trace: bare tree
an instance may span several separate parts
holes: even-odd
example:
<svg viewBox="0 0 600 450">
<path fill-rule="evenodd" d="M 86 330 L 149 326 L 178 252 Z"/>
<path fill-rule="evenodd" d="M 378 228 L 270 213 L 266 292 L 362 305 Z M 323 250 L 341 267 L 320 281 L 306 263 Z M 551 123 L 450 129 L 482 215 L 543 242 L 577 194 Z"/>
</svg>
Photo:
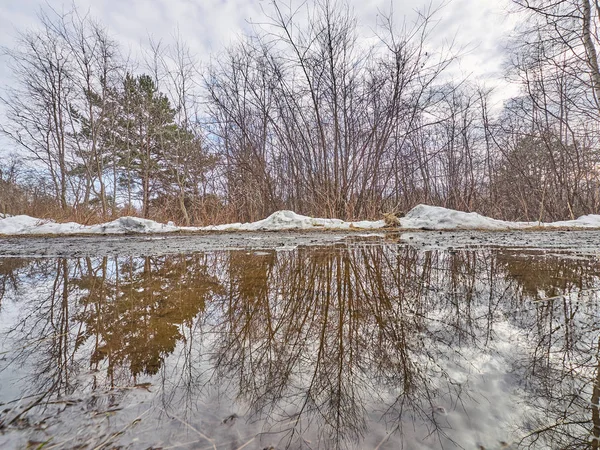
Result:
<svg viewBox="0 0 600 450">
<path fill-rule="evenodd" d="M 71 112 L 73 144 L 80 159 L 80 163 L 86 175 L 86 185 L 84 199 L 84 204 L 88 205 L 92 191 L 100 203 L 102 218 L 106 217 L 109 209 L 106 171 L 110 163 L 114 163 L 114 156 L 112 150 L 102 138 L 115 123 L 114 89 L 122 74 L 122 63 L 119 56 L 117 44 L 109 36 L 102 26 L 87 16 L 82 16 L 75 10 L 51 25 L 69 49 L 74 68 L 70 74 L 73 83 L 77 88 L 77 96 L 71 103 Z M 114 209 L 114 192 L 113 194 L 113 213 Z"/>
<path fill-rule="evenodd" d="M 68 146 L 69 120 L 69 109 L 74 89 L 71 77 L 72 68 L 70 51 L 53 29 L 50 16 L 40 13 L 41 29 L 19 35 L 19 46 L 15 50 L 3 49 L 9 59 L 9 63 L 18 85 L 9 89 L 0 99 L 5 108 L 7 121 L 0 126 L 0 132 L 24 149 L 35 162 L 44 166 L 50 175 L 55 188 L 55 195 L 63 210 L 68 209 L 69 172 L 72 167 L 73 155 Z"/>
<path fill-rule="evenodd" d="M 516 1 L 528 18 L 520 31 L 520 44 L 515 44 L 511 61 L 511 75 L 523 88 L 523 100 L 513 102 L 509 111 L 520 123 L 510 130 L 504 129 L 515 145 L 509 146 L 503 145 L 500 150 L 510 162 L 510 153 L 515 154 L 519 152 L 518 146 L 529 145 L 539 158 L 545 173 L 535 181 L 538 193 L 526 188 L 521 196 L 524 200 L 531 193 L 537 200 L 537 218 L 556 218 L 597 212 L 599 206 L 597 193 L 599 182 L 596 166 L 599 160 L 597 135 L 600 113 L 598 98 L 600 75 L 597 58 L 598 41 L 596 36 L 600 9 L 588 0 L 563 0 L 555 2 L 531 1 Z M 514 160 L 510 164 L 514 171 L 521 171 L 526 179 L 528 173 Z"/>
<path fill-rule="evenodd" d="M 399 173 L 405 161 L 409 136 L 427 121 L 420 120 L 434 101 L 435 81 L 452 59 L 448 54 L 432 54 L 425 49 L 434 11 L 426 11 L 412 29 L 397 32 L 390 17 L 381 22 L 379 41 L 373 45 L 367 45 L 359 39 L 357 24 L 347 4 L 325 1 L 307 7 L 305 20 L 299 13 L 304 10 L 288 10 L 275 1 L 266 23 L 257 28 L 256 33 L 216 62 L 205 79 L 214 134 L 227 165 L 229 201 L 236 204 L 248 192 L 260 192 L 263 203 L 255 209 L 256 195 L 242 202 L 242 210 L 248 210 L 247 218 L 253 218 L 282 206 L 308 213 L 342 217 L 373 216 L 400 199 L 403 188 Z"/>
</svg>

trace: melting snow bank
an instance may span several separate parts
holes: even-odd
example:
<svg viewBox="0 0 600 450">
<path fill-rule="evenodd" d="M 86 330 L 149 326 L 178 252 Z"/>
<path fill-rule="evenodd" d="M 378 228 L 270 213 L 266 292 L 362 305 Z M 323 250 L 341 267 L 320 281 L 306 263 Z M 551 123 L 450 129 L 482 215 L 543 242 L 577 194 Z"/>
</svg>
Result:
<svg viewBox="0 0 600 450">
<path fill-rule="evenodd" d="M 197 231 L 267 231 L 290 230 L 325 229 L 329 230 L 376 229 L 385 227 L 384 221 L 366 221 L 348 222 L 337 219 L 314 218 L 297 214 L 291 211 L 277 211 L 265 219 L 250 223 L 238 223 L 201 227 L 180 227 L 170 224 L 163 224 L 150 220 L 132 217 L 123 217 L 111 222 L 89 226 L 73 223 L 57 223 L 53 221 L 34 218 L 29 216 L 23 215 L 0 218 L 0 235 L 65 235 L 88 234 L 121 234 L 144 233 L 164 233 L 180 231 L 192 232 Z"/>
<path fill-rule="evenodd" d="M 347 222 L 339 219 L 314 218 L 297 214 L 291 211 L 277 211 L 265 219 L 249 223 L 238 223 L 201 227 L 179 227 L 172 224 L 163 224 L 150 220 L 132 217 L 123 217 L 111 222 L 89 226 L 73 223 L 59 223 L 49 220 L 39 219 L 24 215 L 0 217 L 0 235 L 53 235 L 163 233 L 182 231 L 192 232 L 199 231 L 268 231 L 291 230 L 368 230 L 385 228 L 384 220 Z M 537 228 L 600 228 L 600 215 L 589 215 L 573 220 L 548 223 L 530 222 L 511 222 L 494 219 L 475 213 L 469 213 L 419 204 L 400 220 L 400 229 L 452 230 L 507 230 Z"/>
<path fill-rule="evenodd" d="M 150 220 L 132 217 L 123 217 L 111 222 L 91 226 L 87 226 L 72 222 L 66 223 L 57 223 L 50 220 L 38 219 L 23 215 L 19 215 L 0 219 L 0 234 L 9 235 L 24 235 L 28 234 L 45 235 L 99 234 L 151 233 L 179 231 L 180 227 L 158 223 Z"/>
<path fill-rule="evenodd" d="M 400 219 L 402 229 L 453 230 L 518 230 L 536 228 L 571 228 L 575 229 L 590 228 L 600 228 L 600 215 L 586 215 L 574 220 L 545 223 L 541 222 L 513 222 L 494 219 L 473 212 L 469 213 L 438 207 L 423 205 L 418 205 L 408 212 L 405 217 Z"/>
<path fill-rule="evenodd" d="M 506 222 L 486 217 L 476 213 L 468 213 L 439 207 L 423 205 L 418 205 L 408 212 L 405 217 L 400 219 L 401 224 L 401 228 L 410 229 L 452 230 L 457 229 L 475 229 L 498 230 L 504 230 L 517 223 L 513 222 Z"/>
<path fill-rule="evenodd" d="M 283 210 L 274 213 L 265 219 L 250 223 L 239 223 L 211 226 L 199 228 L 200 230 L 209 231 L 264 231 L 291 230 L 324 229 L 342 230 L 357 229 L 377 229 L 382 228 L 386 225 L 383 220 L 377 221 L 364 221 L 348 222 L 338 219 L 334 219 L 314 218 L 297 214 L 291 211 Z"/>
</svg>

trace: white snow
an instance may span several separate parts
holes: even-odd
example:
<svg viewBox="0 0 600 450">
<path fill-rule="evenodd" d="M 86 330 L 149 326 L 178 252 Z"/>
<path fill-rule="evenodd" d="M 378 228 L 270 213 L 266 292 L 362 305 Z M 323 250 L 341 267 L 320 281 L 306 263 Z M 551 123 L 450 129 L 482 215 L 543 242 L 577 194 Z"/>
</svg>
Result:
<svg viewBox="0 0 600 450">
<path fill-rule="evenodd" d="M 250 223 L 238 223 L 204 227 L 199 229 L 209 231 L 271 231 L 297 229 L 307 230 L 308 229 L 335 229 L 339 230 L 360 229 L 377 229 L 382 228 L 386 225 L 383 220 L 377 221 L 368 221 L 348 222 L 338 219 L 334 219 L 314 218 L 297 214 L 292 211 L 286 210 L 282 210 L 274 213 L 265 219 Z"/>
<path fill-rule="evenodd" d="M 473 212 L 469 213 L 439 207 L 424 205 L 418 205 L 408 212 L 405 217 L 400 219 L 402 229 L 456 230 L 508 230 L 537 228 L 571 228 L 575 229 L 590 228 L 600 228 L 600 215 L 586 215 L 574 220 L 544 223 L 545 222 L 513 222 L 494 219 Z"/>
<path fill-rule="evenodd" d="M 545 226 L 550 227 L 555 227 L 578 228 L 600 228 L 600 215 L 591 214 L 582 216 L 574 220 L 562 221 L 551 223 L 545 224 Z"/>
<path fill-rule="evenodd" d="M 332 219 L 314 218 L 297 214 L 291 211 L 278 211 L 266 218 L 256 222 L 246 223 L 238 223 L 201 227 L 177 227 L 173 223 L 163 224 L 151 220 L 132 217 L 122 217 L 111 222 L 89 226 L 73 223 L 59 223 L 49 220 L 39 219 L 24 215 L 0 218 L 0 235 L 58 235 L 93 234 L 161 233 L 183 231 L 262 231 L 324 229 L 330 230 L 371 229 L 379 229 L 385 226 L 384 221 L 370 221 L 348 222 L 338 219 Z"/>
<path fill-rule="evenodd" d="M 85 228 L 78 233 L 107 234 L 132 233 L 156 233 L 180 231 L 183 227 L 177 227 L 171 222 L 164 224 L 156 222 L 151 220 L 127 216 L 126 216 L 107 223 L 95 225 Z"/>
<path fill-rule="evenodd" d="M 297 214 L 291 211 L 283 210 L 274 213 L 265 219 L 249 223 L 237 223 L 200 227 L 178 227 L 171 222 L 164 224 L 150 220 L 133 217 L 123 217 L 111 222 L 88 226 L 72 222 L 68 223 L 57 223 L 51 220 L 39 219 L 24 215 L 0 217 L 0 235 L 58 235 L 91 234 L 162 233 L 181 231 L 269 231 L 292 230 L 369 230 L 385 228 L 385 221 L 362 221 L 348 222 L 338 219 L 315 218 Z M 525 229 L 537 227 L 546 228 L 568 228 L 572 229 L 593 228 L 600 228 L 600 215 L 589 215 L 573 220 L 546 223 L 540 222 L 509 222 L 486 217 L 476 213 L 468 213 L 434 206 L 418 205 L 400 219 L 400 229 L 454 230 L 502 230 Z"/>
<path fill-rule="evenodd" d="M 131 217 L 123 217 L 111 222 L 89 226 L 82 225 L 74 222 L 64 223 L 57 223 L 51 220 L 38 219 L 25 215 L 20 215 L 0 219 L 0 235 L 22 235 L 26 234 L 47 235 L 93 234 L 147 233 L 166 232 L 179 230 L 179 227 L 162 224 L 150 220 Z"/>
<path fill-rule="evenodd" d="M 464 229 L 477 229 L 500 230 L 510 228 L 510 222 L 506 222 L 490 218 L 474 213 L 468 213 L 439 207 L 424 205 L 418 205 L 408 212 L 405 217 L 400 219 L 401 224 L 401 228 L 410 229 L 430 229 L 441 230 Z"/>
<path fill-rule="evenodd" d="M 27 230 L 35 229 L 45 223 L 45 220 L 38 219 L 25 215 L 19 215 L 17 216 L 11 216 L 4 218 L 0 219 L 0 234 L 10 235 L 17 234 L 22 234 L 27 233 Z"/>
</svg>

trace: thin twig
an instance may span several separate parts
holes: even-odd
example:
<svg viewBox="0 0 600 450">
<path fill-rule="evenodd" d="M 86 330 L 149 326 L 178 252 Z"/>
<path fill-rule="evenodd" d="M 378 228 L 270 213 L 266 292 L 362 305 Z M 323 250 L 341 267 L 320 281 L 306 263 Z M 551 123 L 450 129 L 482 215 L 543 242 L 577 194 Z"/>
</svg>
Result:
<svg viewBox="0 0 600 450">
<path fill-rule="evenodd" d="M 196 433 L 207 441 L 211 443 L 214 450 L 217 450 L 216 446 L 213 440 L 209 438 L 201 432 L 191 425 L 178 417 L 176 415 L 172 414 L 169 413 L 162 408 L 157 408 L 161 410 L 168 416 L 170 416 L 177 420 L 192 430 L 196 432 Z"/>
<path fill-rule="evenodd" d="M 376 446 L 374 450 L 379 450 L 381 447 L 391 436 L 393 434 L 396 432 L 400 425 L 399 423 L 398 423 L 391 432 L 387 434 L 377 446 Z"/>
</svg>

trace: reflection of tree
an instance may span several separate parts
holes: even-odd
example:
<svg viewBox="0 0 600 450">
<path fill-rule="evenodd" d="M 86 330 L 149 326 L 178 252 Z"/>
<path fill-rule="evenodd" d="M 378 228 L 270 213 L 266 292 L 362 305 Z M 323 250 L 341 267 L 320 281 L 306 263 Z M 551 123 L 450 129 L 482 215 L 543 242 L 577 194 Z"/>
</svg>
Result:
<svg viewBox="0 0 600 450">
<path fill-rule="evenodd" d="M 600 267 L 597 261 L 589 258 L 571 259 L 569 255 L 552 254 L 547 255 L 519 250 L 500 250 L 496 253 L 498 264 L 503 267 L 507 278 L 516 280 L 522 289 L 524 296 L 537 300 L 555 297 L 572 292 L 584 292 L 590 289 L 599 288 L 597 280 L 600 275 Z"/>
<path fill-rule="evenodd" d="M 484 352 L 495 338 L 495 324 L 508 318 L 523 305 L 521 294 L 527 295 L 537 285 L 546 292 L 566 294 L 576 288 L 590 289 L 600 276 L 590 263 L 584 271 L 577 262 L 562 259 L 557 269 L 551 265 L 545 270 L 552 275 L 547 278 L 502 276 L 510 263 L 505 252 L 473 251 L 446 253 L 400 249 L 394 253 L 383 247 L 341 248 L 301 249 L 297 252 L 257 257 L 233 255 L 230 260 L 230 275 L 235 274 L 225 308 L 226 338 L 217 349 L 216 366 L 222 378 L 238 380 L 240 393 L 253 408 L 254 413 L 272 423 L 278 420 L 287 427 L 287 443 L 301 442 L 304 435 L 311 436 L 310 424 L 314 422 L 324 446 L 340 446 L 345 439 L 359 437 L 366 429 L 365 415 L 370 404 L 383 399 L 381 395 L 383 385 L 397 392 L 396 401 L 388 405 L 386 417 L 400 430 L 407 423 L 420 422 L 445 440 L 447 422 L 436 413 L 439 403 L 459 408 L 468 401 L 469 384 L 455 382 L 447 371 L 447 362 L 469 368 L 468 354 L 461 355 L 463 348 Z M 513 318 L 516 324 L 531 335 L 532 348 L 542 347 L 556 327 L 547 328 L 540 316 L 525 311 L 523 316 Z M 544 393 L 530 383 L 529 391 L 569 410 L 555 378 Z M 523 378 L 540 379 L 539 349 L 531 354 L 530 366 L 512 368 Z M 590 410 L 589 404 L 570 404 L 583 413 Z M 570 342 L 582 336 L 565 327 Z M 558 353 L 568 355 L 569 349 L 563 348 Z M 579 331 L 589 337 L 590 329 Z M 560 377 L 573 376 L 562 371 Z M 553 427 L 543 432 L 552 435 Z M 583 419 L 584 428 L 590 419 Z"/>
<path fill-rule="evenodd" d="M 14 290 L 18 289 L 18 281 L 20 274 L 20 270 L 28 265 L 30 261 L 20 258 L 0 258 L 0 309 L 2 305 L 2 300 L 7 290 L 10 289 Z"/>
<path fill-rule="evenodd" d="M 88 308 L 77 318 L 86 324 L 85 337 L 93 337 L 94 349 L 90 363 L 96 367 L 103 359 L 108 361 L 108 374 L 112 378 L 115 369 L 127 361 L 131 372 L 134 377 L 141 373 L 151 375 L 157 373 L 165 356 L 173 352 L 177 343 L 183 336 L 180 331 L 180 325 L 190 326 L 199 312 L 203 309 L 206 298 L 220 290 L 216 279 L 208 274 L 206 264 L 202 256 L 195 255 L 187 257 L 169 257 L 119 260 L 114 263 L 115 277 L 110 283 L 106 281 L 107 259 L 103 260 L 97 270 L 92 270 L 91 263 L 87 260 L 88 272 L 77 281 L 77 285 L 87 292 L 80 300 Z"/>
<path fill-rule="evenodd" d="M 75 337 L 82 324 L 72 321 L 72 312 L 69 297 L 73 292 L 70 284 L 71 272 L 65 259 L 30 262 L 28 267 L 14 283 L 15 301 L 22 297 L 31 300 L 22 306 L 23 314 L 20 321 L 9 332 L 8 336 L 14 336 L 14 346 L 18 349 L 11 354 L 11 363 L 21 364 L 30 359 L 36 370 L 30 374 L 33 394 L 41 393 L 45 398 L 51 394 L 59 396 L 68 395 L 74 391 L 75 387 L 72 382 L 79 369 L 73 358 L 75 351 Z M 32 292 L 37 294 L 34 299 L 31 295 Z"/>
<path fill-rule="evenodd" d="M 539 255 L 506 250 L 498 253 L 498 260 L 506 272 L 508 277 L 518 281 L 522 300 L 528 299 L 532 301 L 532 313 L 523 318 L 517 318 L 526 332 L 529 350 L 525 359 L 515 362 L 514 369 L 523 374 L 521 381 L 531 409 L 529 426 L 523 429 L 522 444 L 552 448 L 598 448 L 599 441 L 593 437 L 600 435 L 598 407 L 600 368 L 597 314 L 600 303 L 597 293 L 600 289 L 600 267 L 595 260 L 582 258 L 575 260 L 557 255 Z"/>
<path fill-rule="evenodd" d="M 525 403 L 530 409 L 529 422 L 522 430 L 522 444 L 535 447 L 572 449 L 598 448 L 598 441 L 593 438 L 600 433 L 598 410 L 599 362 L 598 341 L 590 343 L 589 338 L 577 344 L 577 351 L 570 352 L 560 345 L 560 340 L 564 341 L 564 335 L 558 336 L 562 332 L 553 332 L 553 345 L 549 346 L 544 359 L 540 358 L 540 347 L 533 348 L 529 359 L 515 363 L 515 368 L 524 375 L 523 382 L 526 394 Z M 546 321 L 546 332 L 556 329 L 556 322 Z M 598 336 L 598 329 L 587 328 L 588 333 Z M 531 339 L 541 338 L 537 330 L 530 335 Z M 534 347 L 537 341 L 532 341 Z"/>
<path fill-rule="evenodd" d="M 256 256 L 232 253 L 229 262 L 231 287 L 226 301 L 223 325 L 227 330 L 216 351 L 216 365 L 220 378 L 237 379 L 240 393 L 252 407 L 256 416 L 287 425 L 287 444 L 301 441 L 303 435 L 316 432 L 305 429 L 313 423 L 326 447 L 341 446 L 346 438 L 356 439 L 366 431 L 366 410 L 384 397 L 382 387 L 396 392 L 397 399 L 388 408 L 386 417 L 399 425 L 408 415 L 443 434 L 444 423 L 433 413 L 437 401 L 458 396 L 461 388 L 451 382 L 434 386 L 429 379 L 432 372 L 444 372 L 445 368 L 438 363 L 449 352 L 460 353 L 460 345 L 476 345 L 475 334 L 488 333 L 490 325 L 487 316 L 479 317 L 471 310 L 471 305 L 481 294 L 476 282 L 480 272 L 487 268 L 485 258 L 467 252 L 450 255 L 422 253 L 406 248 L 395 251 L 379 246 L 351 248 L 341 246 L 337 248 L 300 249 L 296 252 Z M 443 311 L 443 319 L 430 317 L 430 310 Z"/>
<path fill-rule="evenodd" d="M 593 383 L 591 400 L 592 418 L 592 432 L 591 430 L 592 439 L 591 448 L 594 450 L 600 449 L 600 338 L 599 338 L 597 350 L 595 357 L 596 361 L 596 376 Z"/>
<path fill-rule="evenodd" d="M 178 340 L 182 339 L 181 326 L 191 327 L 195 318 L 204 307 L 206 297 L 217 293 L 220 288 L 216 278 L 210 275 L 203 255 L 190 256 L 135 259 L 60 259 L 31 264 L 19 290 L 31 289 L 31 285 L 46 285 L 39 291 L 44 297 L 23 295 L 30 299 L 24 306 L 21 321 L 10 333 L 20 342 L 30 342 L 25 346 L 14 344 L 20 350 L 13 355 L 13 360 L 22 363 L 31 359 L 36 368 L 31 380 L 38 391 L 68 394 L 78 387 L 71 383 L 85 363 L 75 354 L 84 350 L 92 343 L 89 363 L 93 369 L 98 369 L 101 362 L 107 360 L 107 374 L 111 385 L 115 384 L 115 371 L 127 365 L 127 372 L 136 377 L 139 373 L 156 374 L 165 356 L 173 352 Z"/>
<path fill-rule="evenodd" d="M 256 414 L 295 422 L 297 426 L 291 427 L 289 440 L 305 425 L 306 414 L 319 416 L 323 434 L 337 441 L 342 434 L 364 428 L 361 405 L 363 400 L 357 391 L 354 376 L 356 347 L 358 343 L 353 339 L 359 317 L 353 314 L 354 287 L 349 284 L 350 262 L 347 255 L 335 251 L 332 256 L 328 250 L 320 252 L 303 252 L 302 257 L 292 259 L 271 253 L 249 259 L 243 255 L 234 253 L 230 257 L 230 277 L 234 282 L 226 306 L 226 338 L 217 352 L 217 368 L 222 376 L 238 378 L 240 393 L 252 406 Z M 291 404 L 295 409 L 291 416 L 284 412 Z M 272 274 L 268 286 L 265 277 L 268 272 Z"/>
<path fill-rule="evenodd" d="M 248 417 L 264 425 L 262 431 L 277 438 L 280 447 L 344 448 L 372 433 L 373 420 L 385 423 L 370 443 L 396 448 L 400 442 L 424 439 L 442 446 L 458 438 L 443 410 L 467 417 L 487 401 L 473 381 L 482 374 L 471 368 L 473 355 L 494 353 L 502 329 L 511 326 L 528 345 L 506 356 L 507 371 L 523 393 L 528 422 L 516 424 L 523 443 L 543 448 L 598 448 L 591 437 L 600 434 L 598 406 L 598 296 L 594 294 L 600 278 L 599 269 L 591 262 L 502 250 L 444 252 L 389 245 L 362 245 L 358 244 L 300 248 L 287 252 L 228 252 L 165 257 L 60 259 L 33 263 L 25 270 L 13 271 L 17 286 L 45 280 L 44 298 L 30 299 L 17 335 L 33 343 L 19 354 L 36 359 L 36 387 L 67 393 L 77 391 L 76 373 L 87 366 L 108 376 L 108 386 L 136 383 L 139 376 L 157 377 L 160 367 L 162 409 L 193 422 L 193 406 L 214 387 L 250 407 Z"/>
</svg>

